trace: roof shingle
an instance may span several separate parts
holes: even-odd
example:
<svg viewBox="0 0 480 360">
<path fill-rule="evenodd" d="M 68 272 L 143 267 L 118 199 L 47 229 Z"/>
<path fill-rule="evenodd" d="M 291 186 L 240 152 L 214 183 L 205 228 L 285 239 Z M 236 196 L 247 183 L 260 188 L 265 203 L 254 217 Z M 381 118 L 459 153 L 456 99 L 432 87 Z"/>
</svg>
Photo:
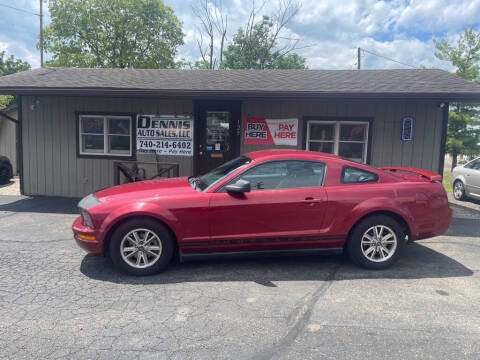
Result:
<svg viewBox="0 0 480 360">
<path fill-rule="evenodd" d="M 218 94 L 224 96 L 261 96 L 370 97 L 427 98 L 449 100 L 462 100 L 480 101 L 480 85 L 442 70 L 432 69 L 362 70 L 167 70 L 125 69 L 46 68 L 17 73 L 0 78 L 0 93 L 21 94 L 57 94 L 150 95 L 199 95 Z"/>
</svg>

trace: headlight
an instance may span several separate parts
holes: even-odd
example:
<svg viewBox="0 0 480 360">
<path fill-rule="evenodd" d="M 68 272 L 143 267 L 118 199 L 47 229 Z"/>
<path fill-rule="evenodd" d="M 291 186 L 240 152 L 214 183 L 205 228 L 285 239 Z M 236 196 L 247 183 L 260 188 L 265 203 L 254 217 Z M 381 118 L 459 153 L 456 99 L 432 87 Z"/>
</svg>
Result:
<svg viewBox="0 0 480 360">
<path fill-rule="evenodd" d="M 80 209 L 80 212 L 82 217 L 83 223 L 84 225 L 89 227 L 92 229 L 94 229 L 94 226 L 91 218 L 89 214 L 86 210 L 82 209 Z"/>
<path fill-rule="evenodd" d="M 77 206 L 81 209 L 88 209 L 94 206 L 101 204 L 101 201 L 96 198 L 93 194 L 91 194 L 81 199 Z"/>
<path fill-rule="evenodd" d="M 80 211 L 84 225 L 94 229 L 93 221 L 92 220 L 90 215 L 87 210 L 88 209 L 94 206 L 101 204 L 101 200 L 100 202 L 93 194 L 91 194 L 81 199 L 82 200 L 78 203 L 78 207 Z"/>
</svg>

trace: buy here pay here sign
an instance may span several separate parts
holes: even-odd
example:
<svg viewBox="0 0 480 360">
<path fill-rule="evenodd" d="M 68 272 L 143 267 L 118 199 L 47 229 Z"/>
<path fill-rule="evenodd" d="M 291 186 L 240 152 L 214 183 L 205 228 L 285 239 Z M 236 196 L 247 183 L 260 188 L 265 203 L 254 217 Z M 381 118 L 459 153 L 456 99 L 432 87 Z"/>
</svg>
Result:
<svg viewBox="0 0 480 360">
<path fill-rule="evenodd" d="M 273 145 L 290 145 L 295 146 L 297 145 L 298 125 L 298 118 L 282 119 L 250 118 L 245 118 L 244 137 L 244 144 Z"/>
</svg>

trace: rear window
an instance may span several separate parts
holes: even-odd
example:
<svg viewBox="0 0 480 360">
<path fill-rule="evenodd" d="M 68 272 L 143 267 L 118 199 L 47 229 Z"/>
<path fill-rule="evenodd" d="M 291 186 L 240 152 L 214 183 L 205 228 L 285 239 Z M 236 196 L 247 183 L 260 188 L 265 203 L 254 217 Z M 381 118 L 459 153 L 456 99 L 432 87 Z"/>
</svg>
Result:
<svg viewBox="0 0 480 360">
<path fill-rule="evenodd" d="M 349 166 L 344 166 L 342 169 L 341 182 L 347 184 L 365 183 L 369 183 L 378 181 L 378 175 L 374 173 L 361 169 Z"/>
</svg>

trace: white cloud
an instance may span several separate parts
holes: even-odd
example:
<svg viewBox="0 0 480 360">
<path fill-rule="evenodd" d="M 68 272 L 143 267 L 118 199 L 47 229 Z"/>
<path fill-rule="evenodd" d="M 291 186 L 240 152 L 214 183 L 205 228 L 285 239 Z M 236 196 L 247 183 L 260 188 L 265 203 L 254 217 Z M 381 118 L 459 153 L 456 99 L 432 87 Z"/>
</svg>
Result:
<svg viewBox="0 0 480 360">
<path fill-rule="evenodd" d="M 297 52 L 306 57 L 309 68 L 342 69 L 355 68 L 356 48 L 361 47 L 408 64 L 440 67 L 449 69 L 448 64 L 437 60 L 434 56 L 433 38 L 455 41 L 464 28 L 471 27 L 480 30 L 480 0 L 299 0 L 301 4 L 300 12 L 286 31 L 289 35 L 302 37 L 305 48 Z M 2 8 L 1 12 L 7 16 L 0 17 L 0 49 L 6 49 L 9 53 L 28 61 L 35 67 L 39 65 L 39 53 L 35 46 L 38 34 L 38 19 L 33 15 L 24 14 Z M 164 0 L 166 5 L 173 7 L 177 15 L 183 23 L 185 45 L 180 48 L 177 58 L 185 58 L 189 60 L 198 60 L 197 40 L 199 35 L 196 19 L 193 15 L 191 7 L 199 0 Z M 235 32 L 246 23 L 253 0 L 223 0 L 224 9 L 228 12 L 229 20 L 228 41 L 232 38 Z M 366 68 L 396 68 L 404 66 L 366 53 L 361 64 Z M 39 13 L 39 0 L 16 0 L 14 6 L 30 11 Z M 276 6 L 278 0 L 270 0 L 265 3 L 263 13 L 270 13 Z M 45 24 L 49 22 L 48 8 L 45 3 Z M 0 0 L 0 3 L 11 4 L 10 0 Z M 256 5 L 260 4 L 262 0 L 256 0 Z"/>
<path fill-rule="evenodd" d="M 300 29 L 305 32 L 304 41 L 312 45 L 307 49 L 298 52 L 307 57 L 309 68 L 345 69 L 352 68 L 356 65 L 356 48 L 360 47 L 413 66 L 437 67 L 451 69 L 448 63 L 440 61 L 434 57 L 433 38 L 446 38 L 450 41 L 454 40 L 465 27 L 475 25 L 473 21 L 480 21 L 480 0 L 468 1 L 436 1 L 430 0 L 412 1 L 398 0 L 388 1 L 360 0 L 347 0 L 339 2 L 334 0 L 323 0 L 320 4 L 315 0 L 304 0 L 302 9 L 292 26 L 296 31 Z M 362 60 L 362 68 L 402 68 L 406 66 L 366 53 Z M 445 18 L 448 13 L 453 21 L 447 21 Z M 466 12 L 470 12 L 467 17 Z M 465 19 L 462 23 L 461 18 Z"/>
<path fill-rule="evenodd" d="M 16 57 L 28 62 L 34 68 L 40 66 L 40 52 L 35 47 L 38 40 L 39 28 L 39 17 L 35 15 L 39 13 L 39 0 L 18 0 L 14 1 L 0 0 L 0 4 L 3 4 L 27 11 L 27 13 L 19 11 L 9 8 L 1 7 L 0 15 L 0 43 L 8 44 L 4 47 L 8 56 L 13 55 Z M 48 24 L 50 18 L 48 12 L 47 5 L 44 1 L 44 27 Z"/>
<path fill-rule="evenodd" d="M 473 0 L 467 1 L 463 0 L 412 0 L 402 11 L 396 23 L 397 29 L 403 30 L 407 29 L 410 31 L 415 30 L 423 32 L 439 32 L 455 30 L 461 30 L 469 26 L 478 26 L 480 11 L 480 0 Z"/>
</svg>

